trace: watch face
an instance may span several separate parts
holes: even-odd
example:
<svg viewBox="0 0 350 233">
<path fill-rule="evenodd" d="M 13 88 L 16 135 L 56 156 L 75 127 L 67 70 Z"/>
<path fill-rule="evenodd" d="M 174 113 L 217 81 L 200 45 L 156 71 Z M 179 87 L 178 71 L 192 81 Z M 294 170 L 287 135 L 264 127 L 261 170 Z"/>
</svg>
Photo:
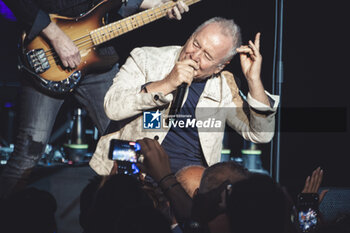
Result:
<svg viewBox="0 0 350 233">
<path fill-rule="evenodd" d="M 318 219 L 317 218 L 318 216 L 317 211 L 311 208 L 308 209 L 304 211 L 299 211 L 298 216 L 299 226 L 301 231 L 304 232 L 310 232 L 310 231 L 315 229 L 317 226 Z"/>
</svg>

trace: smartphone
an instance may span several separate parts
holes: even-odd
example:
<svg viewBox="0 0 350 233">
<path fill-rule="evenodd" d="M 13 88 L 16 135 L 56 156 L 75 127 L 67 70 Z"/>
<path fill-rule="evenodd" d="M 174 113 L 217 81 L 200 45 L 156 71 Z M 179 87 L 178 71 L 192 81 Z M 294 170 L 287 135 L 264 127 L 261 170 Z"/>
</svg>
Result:
<svg viewBox="0 0 350 233">
<path fill-rule="evenodd" d="M 297 198 L 297 210 L 298 214 L 297 218 L 299 230 L 301 232 L 312 232 L 316 230 L 318 228 L 319 224 L 319 195 L 316 193 L 300 193 Z"/>
<path fill-rule="evenodd" d="M 138 157 L 140 153 L 141 148 L 139 144 L 133 141 L 129 141 L 116 139 L 112 139 L 110 142 L 110 147 L 109 151 L 108 158 L 117 162 L 118 166 L 118 173 L 127 174 L 138 174 L 139 170 L 136 165 Z"/>
</svg>

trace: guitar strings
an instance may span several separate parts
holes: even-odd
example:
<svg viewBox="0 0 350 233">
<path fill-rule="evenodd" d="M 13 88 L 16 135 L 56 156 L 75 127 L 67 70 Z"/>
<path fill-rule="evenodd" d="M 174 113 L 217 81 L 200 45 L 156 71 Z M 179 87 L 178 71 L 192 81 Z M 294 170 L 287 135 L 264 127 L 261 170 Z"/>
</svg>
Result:
<svg viewBox="0 0 350 233">
<path fill-rule="evenodd" d="M 133 25 L 136 23 L 138 28 L 140 23 L 146 24 L 141 16 L 141 20 L 137 19 L 137 14 L 136 15 L 132 17 L 136 19 L 132 23 L 127 20 L 129 18 L 127 18 L 123 20 L 118 24 L 113 24 L 102 26 L 106 28 L 107 30 L 109 26 L 110 28 L 109 33 L 113 33 L 113 34 L 117 33 L 117 36 L 121 35 L 125 33 L 134 29 Z M 98 44 L 95 45 L 92 38 L 90 34 L 83 36 L 72 41 L 75 42 L 79 42 L 75 44 L 81 51 L 83 48 L 86 50 L 87 49 L 97 46 Z M 164 5 L 163 9 L 159 10 L 160 9 L 154 9 L 153 11 L 155 16 L 150 16 L 147 11 L 145 12 L 141 12 L 138 14 L 147 14 L 147 18 L 150 19 L 148 23 L 156 20 L 165 15 L 167 10 L 171 9 L 175 4 L 172 4 L 172 2 L 169 2 L 169 6 Z M 51 49 L 46 51 L 45 50 L 46 57 L 47 56 L 49 61 L 55 60 L 55 62 L 60 62 L 56 59 L 59 58 L 57 53 L 53 50 L 55 49 Z M 97 40 L 95 41 L 102 40 L 102 44 L 106 38 L 105 34 L 103 34 L 93 38 Z M 194 2 L 199 0 L 190 0 L 187 4 L 191 4 Z M 78 41 L 83 39 L 85 38 L 89 38 L 88 39 L 83 41 Z M 85 46 L 89 46 L 91 47 L 84 48 Z M 49 59 L 49 57 L 51 57 L 54 59 Z M 123 21 L 125 26 L 122 25 Z M 156 19 L 154 19 L 150 18 L 152 17 Z M 129 31 L 129 27 L 131 27 L 131 28 Z M 108 38 L 108 40 L 110 39 L 112 38 Z M 121 30 L 122 32 L 119 31 Z M 124 31 L 125 28 L 125 32 Z"/>
<path fill-rule="evenodd" d="M 77 39 L 73 40 L 73 42 L 79 42 L 74 44 L 79 48 L 80 51 L 84 46 L 93 45 L 90 47 L 84 49 L 87 49 L 96 46 L 93 41 L 93 40 L 89 34 Z M 111 30 L 108 32 L 116 33 L 119 35 L 118 36 L 123 34 L 134 29 L 133 27 L 134 23 L 124 22 L 125 26 L 121 25 L 123 23 L 121 22 L 119 27 Z M 58 56 L 56 52 L 52 49 L 49 50 L 45 52 L 47 56 L 47 57 L 51 57 L 55 58 Z M 104 41 L 106 36 L 104 35 L 100 35 L 96 34 L 99 36 L 94 37 L 97 41 L 102 40 L 100 41 Z M 156 18 L 163 15 L 163 12 L 157 12 L 154 14 Z M 143 23 L 139 20 L 135 20 L 134 22 L 138 24 Z M 157 18 L 153 20 L 152 20 L 150 16 L 147 17 L 150 19 L 150 22 L 156 20 Z M 89 39 L 82 41 L 78 41 L 82 39 L 89 37 L 87 38 Z M 129 27 L 131 28 L 129 31 Z"/>
<path fill-rule="evenodd" d="M 111 30 L 110 32 L 116 33 L 119 35 L 120 35 L 124 33 L 124 28 L 126 32 L 131 31 L 127 28 L 131 27 L 133 30 L 133 23 L 129 23 L 129 22 L 125 20 L 124 24 L 125 26 L 122 25 L 123 22 L 118 23 L 121 25 L 119 27 Z M 89 37 L 89 39 L 87 40 L 82 41 L 75 45 L 79 48 L 79 44 L 80 45 L 84 46 L 84 43 L 93 43 L 93 39 L 89 36 L 91 35 L 89 34 L 82 37 L 73 40 L 73 42 L 76 42 L 84 38 Z M 49 56 L 56 52 L 52 49 L 49 50 L 45 52 L 47 56 Z M 163 12 L 161 11 L 155 11 L 155 13 L 156 17 L 161 16 L 162 16 Z M 104 40 L 104 35 L 95 37 L 97 41 L 98 40 Z M 141 21 L 137 20 L 136 19 L 136 23 L 141 23 Z M 150 21 L 151 22 L 152 20 L 148 14 L 147 14 Z M 123 32 L 119 33 L 120 29 Z M 104 27 L 108 26 L 109 25 L 105 25 Z M 167 7 L 166 10 L 168 10 Z M 136 18 L 136 17 L 137 16 L 133 17 Z M 142 21 L 144 20 L 142 19 L 141 19 Z M 154 18 L 153 22 L 155 20 Z M 49 53 L 52 52 L 51 54 Z M 124 21 L 123 19 L 122 21 Z M 111 27 L 110 25 L 109 27 Z"/>
<path fill-rule="evenodd" d="M 119 35 L 123 34 L 124 33 L 124 29 L 126 29 L 126 31 L 129 31 L 129 27 L 130 25 L 132 29 L 133 23 L 129 23 L 127 20 L 124 24 L 125 26 L 122 25 L 122 22 L 118 23 L 121 25 L 118 28 L 110 30 L 110 32 L 115 33 L 115 32 Z M 75 44 L 78 48 L 80 44 L 81 45 L 83 45 L 85 43 L 93 43 L 93 40 L 90 36 L 90 34 L 83 36 L 72 41 L 74 42 L 78 42 L 78 41 L 87 37 L 90 37 L 88 40 L 85 40 Z M 52 49 L 49 49 L 51 50 L 45 51 L 45 52 L 47 56 L 53 55 L 49 53 L 51 52 L 55 53 L 56 52 Z M 104 38 L 103 34 L 102 36 L 99 36 L 95 37 L 97 41 L 98 40 L 100 39 L 103 40 Z M 163 14 L 161 13 L 163 12 L 155 12 L 156 17 L 160 15 L 159 13 Z M 141 21 L 137 20 L 136 21 L 136 23 L 141 23 Z M 147 14 L 150 21 L 151 22 L 150 16 Z M 121 29 L 122 33 L 118 33 Z M 104 26 L 105 27 L 109 25 Z M 134 17 L 136 18 L 136 16 Z M 109 27 L 111 27 L 110 25 Z M 142 20 L 143 22 L 143 19 Z"/>
<path fill-rule="evenodd" d="M 79 43 L 75 43 L 76 46 L 78 47 L 79 51 L 85 50 L 96 46 L 100 44 L 94 44 L 93 40 L 91 37 L 88 39 L 83 41 L 79 41 Z M 46 54 L 48 58 L 48 60 L 53 60 L 48 57 L 52 57 L 54 59 L 58 57 L 58 55 L 53 49 L 48 55 L 47 51 Z M 100 35 L 93 38 L 97 41 L 103 41 L 103 43 L 106 39 L 106 36 L 104 35 Z M 121 35 L 125 33 L 125 32 L 119 32 L 119 30 L 117 29 L 113 29 L 109 31 L 111 32 L 109 33 L 116 33 L 119 35 Z M 128 29 L 128 26 L 132 27 L 133 24 L 129 23 L 125 24 L 125 28 L 124 26 L 118 28 L 125 29 L 126 29 L 126 32 L 131 30 Z M 86 48 L 83 47 L 88 46 L 90 45 L 90 47 Z M 74 42 L 78 42 L 78 40 L 74 40 Z M 139 24 L 142 21 L 138 21 Z M 90 36 L 89 34 L 88 36 Z"/>
<path fill-rule="evenodd" d="M 173 2 L 169 2 L 160 7 L 157 9 L 153 9 L 153 13 L 154 11 L 157 18 L 159 15 L 157 15 L 158 13 L 162 14 L 165 14 L 161 11 L 166 10 L 164 11 L 168 10 L 174 6 Z M 127 19 L 132 17 L 137 18 L 137 15 L 146 13 L 148 16 L 149 19 L 150 17 L 148 13 L 147 14 L 148 9 L 146 12 L 141 12 L 135 15 L 136 16 L 131 16 L 125 19 L 121 20 L 122 21 L 126 21 L 126 23 L 125 23 L 127 32 L 133 30 L 132 24 L 127 22 Z M 196 2 L 201 1 L 199 0 L 185 0 L 186 4 L 189 5 L 190 5 Z M 90 34 L 83 36 L 72 41 L 74 42 L 87 37 L 90 37 Z M 110 31 L 110 33 L 113 32 L 118 32 L 119 29 L 124 29 L 123 26 L 115 30 L 114 29 Z M 45 53 L 48 53 L 52 51 L 54 52 L 53 48 L 49 50 L 45 51 Z M 89 40 L 81 42 L 81 43 L 86 42 L 93 42 L 91 38 Z M 105 37 L 103 36 L 98 36 L 100 37 L 95 37 L 98 39 Z M 128 28 L 131 24 L 132 29 L 130 30 Z M 111 26 L 111 24 L 103 26 L 104 27 Z M 133 22 L 139 23 L 141 21 L 137 21 L 137 20 Z M 163 6 L 163 9 L 159 11 L 159 8 L 162 8 Z M 154 20 L 150 20 L 151 23 L 153 21 L 157 19 L 155 19 Z M 160 17 L 165 16 L 161 14 Z M 124 33 L 123 31 L 122 33 L 118 35 L 118 36 Z M 141 20 L 143 21 L 143 19 L 141 16 Z M 171 6 L 166 6 L 166 5 L 170 5 Z M 152 11 L 152 9 L 149 10 Z M 121 21 L 120 25 L 122 23 Z"/>
</svg>

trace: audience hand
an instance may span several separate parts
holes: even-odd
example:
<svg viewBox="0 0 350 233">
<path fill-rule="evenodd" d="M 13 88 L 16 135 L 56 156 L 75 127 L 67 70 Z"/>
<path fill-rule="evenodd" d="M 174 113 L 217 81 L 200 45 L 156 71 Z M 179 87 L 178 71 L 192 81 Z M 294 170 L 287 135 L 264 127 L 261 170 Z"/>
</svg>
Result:
<svg viewBox="0 0 350 233">
<path fill-rule="evenodd" d="M 116 161 L 114 161 L 113 164 L 113 166 L 109 175 L 103 176 L 101 180 L 100 184 L 98 188 L 100 188 L 105 184 L 108 179 L 114 175 L 118 174 L 118 166 Z"/>
<path fill-rule="evenodd" d="M 112 169 L 109 175 L 111 176 L 112 175 L 118 174 L 118 165 L 116 161 L 115 162 L 114 160 Z"/>
<path fill-rule="evenodd" d="M 143 163 L 137 163 L 137 165 L 140 169 L 142 171 L 148 174 L 157 182 L 158 182 L 165 176 L 171 173 L 169 160 L 168 156 L 157 140 L 154 140 L 149 138 L 145 138 L 141 140 L 137 140 L 141 147 L 141 153 L 144 157 Z"/>
<path fill-rule="evenodd" d="M 310 178 L 310 176 L 309 176 L 306 178 L 305 185 L 302 191 L 302 193 L 318 193 L 319 188 L 323 178 L 323 171 L 319 166 L 318 168 L 314 170 Z M 319 195 L 319 203 L 321 203 L 324 197 L 329 190 L 323 190 Z"/>
</svg>

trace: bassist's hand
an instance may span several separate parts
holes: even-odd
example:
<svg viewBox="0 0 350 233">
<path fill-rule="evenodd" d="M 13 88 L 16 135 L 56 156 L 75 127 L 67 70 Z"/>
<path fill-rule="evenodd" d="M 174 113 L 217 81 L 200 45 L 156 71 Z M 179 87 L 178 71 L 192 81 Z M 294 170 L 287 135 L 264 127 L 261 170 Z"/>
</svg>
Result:
<svg viewBox="0 0 350 233">
<path fill-rule="evenodd" d="M 182 14 L 189 11 L 189 8 L 187 4 L 182 1 L 177 1 L 175 6 L 167 11 L 167 16 L 169 19 L 173 19 L 180 20 L 182 19 Z"/>
<path fill-rule="evenodd" d="M 71 39 L 54 23 L 52 21 L 47 27 L 42 30 L 42 34 L 47 38 L 48 38 L 57 54 L 61 61 L 64 67 L 76 68 L 80 63 L 81 59 L 81 57 L 78 49 Z"/>
<path fill-rule="evenodd" d="M 171 9 L 167 10 L 166 16 L 168 19 L 172 19 L 181 20 L 182 18 L 182 14 L 189 11 L 189 6 L 181 0 L 179 1 L 176 2 L 176 3 Z M 144 10 L 159 6 L 164 3 L 171 1 L 172 0 L 143 0 L 140 6 L 140 9 Z"/>
</svg>

